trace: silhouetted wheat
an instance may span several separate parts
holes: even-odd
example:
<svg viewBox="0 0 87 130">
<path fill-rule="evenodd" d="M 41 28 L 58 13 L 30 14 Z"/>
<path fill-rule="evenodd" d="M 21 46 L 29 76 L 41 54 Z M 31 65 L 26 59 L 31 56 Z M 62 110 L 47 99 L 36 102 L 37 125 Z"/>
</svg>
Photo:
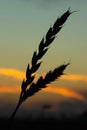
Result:
<svg viewBox="0 0 87 130">
<path fill-rule="evenodd" d="M 59 77 L 64 74 L 63 73 L 63 72 L 65 69 L 69 64 L 70 63 L 64 64 L 56 68 L 52 71 L 52 70 L 47 73 L 44 77 L 39 77 L 36 83 L 34 83 L 35 75 L 34 75 L 35 73 L 39 68 L 42 62 L 40 60 L 45 54 L 47 51 L 49 46 L 53 41 L 55 38 L 57 34 L 61 29 L 63 25 L 72 12 L 71 12 L 69 8 L 63 15 L 56 20 L 53 26 L 54 27 L 50 27 L 45 37 L 43 37 L 40 43 L 38 49 L 38 53 L 36 50 L 34 53 L 32 57 L 31 63 L 31 67 L 30 68 L 29 63 L 26 70 L 26 79 L 22 81 L 21 88 L 20 98 L 19 99 L 18 104 L 11 117 L 11 121 L 13 119 L 20 105 L 29 97 L 33 95 L 37 92 L 41 90 L 43 88 L 47 87 L 47 83 L 48 84 L 54 81 Z"/>
</svg>

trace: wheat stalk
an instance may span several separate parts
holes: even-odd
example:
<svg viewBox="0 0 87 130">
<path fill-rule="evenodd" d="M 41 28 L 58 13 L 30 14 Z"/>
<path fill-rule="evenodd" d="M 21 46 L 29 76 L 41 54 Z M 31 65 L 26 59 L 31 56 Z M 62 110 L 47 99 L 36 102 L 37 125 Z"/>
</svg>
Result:
<svg viewBox="0 0 87 130">
<path fill-rule="evenodd" d="M 50 27 L 46 34 L 46 36 L 42 38 L 42 39 L 39 45 L 38 50 L 39 51 L 35 51 L 33 54 L 31 62 L 31 68 L 29 64 L 28 65 L 26 71 L 26 77 L 25 81 L 24 78 L 21 85 L 21 91 L 18 103 L 14 111 L 11 116 L 11 121 L 13 120 L 18 109 L 21 104 L 29 97 L 33 95 L 37 92 L 41 90 L 43 90 L 41 89 L 47 87 L 47 83 L 48 84 L 54 81 L 59 77 L 64 74 L 63 73 L 63 72 L 65 69 L 69 64 L 68 62 L 68 64 L 64 64 L 56 68 L 52 71 L 52 70 L 48 72 L 45 76 L 46 77 L 42 77 L 41 75 L 40 79 L 39 77 L 36 83 L 34 83 L 35 75 L 34 75 L 35 73 L 39 68 L 42 62 L 40 60 L 45 54 L 47 51 L 49 46 L 54 40 L 57 34 L 61 29 L 63 25 L 72 12 L 71 12 L 69 8 L 61 17 L 57 18 L 57 19 L 53 25 L 53 27 Z"/>
</svg>

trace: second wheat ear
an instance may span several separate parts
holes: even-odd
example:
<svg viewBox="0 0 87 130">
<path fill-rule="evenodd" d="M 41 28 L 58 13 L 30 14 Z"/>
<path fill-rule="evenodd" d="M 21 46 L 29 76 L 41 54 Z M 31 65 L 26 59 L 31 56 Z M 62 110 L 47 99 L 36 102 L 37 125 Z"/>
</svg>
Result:
<svg viewBox="0 0 87 130">
<path fill-rule="evenodd" d="M 40 76 L 36 82 L 35 84 L 34 82 L 36 70 L 37 71 L 41 65 L 42 62 L 40 61 L 41 59 L 46 53 L 48 49 L 48 48 L 50 45 L 54 40 L 58 32 L 62 29 L 63 25 L 66 21 L 68 18 L 72 13 L 69 8 L 61 17 L 57 18 L 57 19 L 54 23 L 52 27 L 50 27 L 46 34 L 46 36 L 42 38 L 42 39 L 39 45 L 38 49 L 39 50 L 34 52 L 31 60 L 31 68 L 29 64 L 28 65 L 26 71 L 26 77 L 25 81 L 24 78 L 21 85 L 21 90 L 19 100 L 17 105 L 14 111 L 11 116 L 11 121 L 13 120 L 19 107 L 25 100 L 31 96 L 32 96 L 37 92 L 41 90 L 46 87 L 48 86 L 46 85 L 54 81 L 62 75 L 63 75 L 63 72 L 65 69 L 69 64 L 70 63 L 64 64 L 63 64 L 53 70 L 51 70 L 48 72 L 47 73 L 44 77 Z"/>
</svg>

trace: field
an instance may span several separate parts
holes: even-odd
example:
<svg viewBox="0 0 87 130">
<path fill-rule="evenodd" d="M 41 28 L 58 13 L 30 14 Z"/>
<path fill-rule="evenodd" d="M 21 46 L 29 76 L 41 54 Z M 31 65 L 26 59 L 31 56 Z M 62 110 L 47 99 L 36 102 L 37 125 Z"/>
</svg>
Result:
<svg viewBox="0 0 87 130">
<path fill-rule="evenodd" d="M 24 119 L 15 119 L 10 129 L 9 130 L 16 130 L 18 129 L 23 130 L 27 130 L 32 129 L 30 130 L 34 129 L 43 130 L 49 129 L 47 130 L 51 129 L 55 130 L 57 129 L 59 130 L 64 129 L 73 130 L 78 129 L 76 130 L 80 129 L 84 130 L 87 129 L 87 112 L 85 112 L 80 115 L 72 117 L 66 117 L 64 114 L 63 116 L 59 118 L 51 117 L 46 117 L 48 118 L 42 117 L 40 116 L 34 119 L 31 117 Z M 0 128 L 1 126 L 0 130 L 8 130 L 8 129 L 9 119 L 7 118 L 1 118 L 0 121 Z"/>
</svg>

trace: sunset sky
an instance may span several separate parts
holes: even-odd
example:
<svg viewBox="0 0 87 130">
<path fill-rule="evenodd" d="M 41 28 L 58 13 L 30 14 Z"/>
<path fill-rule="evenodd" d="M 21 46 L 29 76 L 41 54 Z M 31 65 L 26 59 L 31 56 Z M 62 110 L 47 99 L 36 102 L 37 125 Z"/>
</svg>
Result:
<svg viewBox="0 0 87 130">
<path fill-rule="evenodd" d="M 25 78 L 25 74 L 28 63 L 31 65 L 31 60 L 34 50 L 38 51 L 38 46 L 42 38 L 46 33 L 50 26 L 51 27 L 58 17 L 59 17 L 70 7 L 72 11 L 78 11 L 71 15 L 63 26 L 62 30 L 58 34 L 56 38 L 49 48 L 49 49 L 45 55 L 42 59 L 43 62 L 40 68 L 37 72 L 36 77 L 36 81 L 40 75 L 44 76 L 49 70 L 53 70 L 54 68 L 70 61 L 70 65 L 65 69 L 65 75 L 61 77 L 53 83 L 48 85 L 48 87 L 39 92 L 35 95 L 26 100 L 21 106 L 19 112 L 18 110 L 17 116 L 21 115 L 26 117 L 31 111 L 34 115 L 42 109 L 43 105 L 50 104 L 52 107 L 50 111 L 51 114 L 60 113 L 70 114 L 74 113 L 76 114 L 83 111 L 83 110 L 87 109 L 87 12 L 87 0 L 0 0 L 0 116 L 10 116 L 14 109 L 17 103 L 20 93 L 22 80 Z M 25 112 L 25 115 L 22 114 Z"/>
</svg>

